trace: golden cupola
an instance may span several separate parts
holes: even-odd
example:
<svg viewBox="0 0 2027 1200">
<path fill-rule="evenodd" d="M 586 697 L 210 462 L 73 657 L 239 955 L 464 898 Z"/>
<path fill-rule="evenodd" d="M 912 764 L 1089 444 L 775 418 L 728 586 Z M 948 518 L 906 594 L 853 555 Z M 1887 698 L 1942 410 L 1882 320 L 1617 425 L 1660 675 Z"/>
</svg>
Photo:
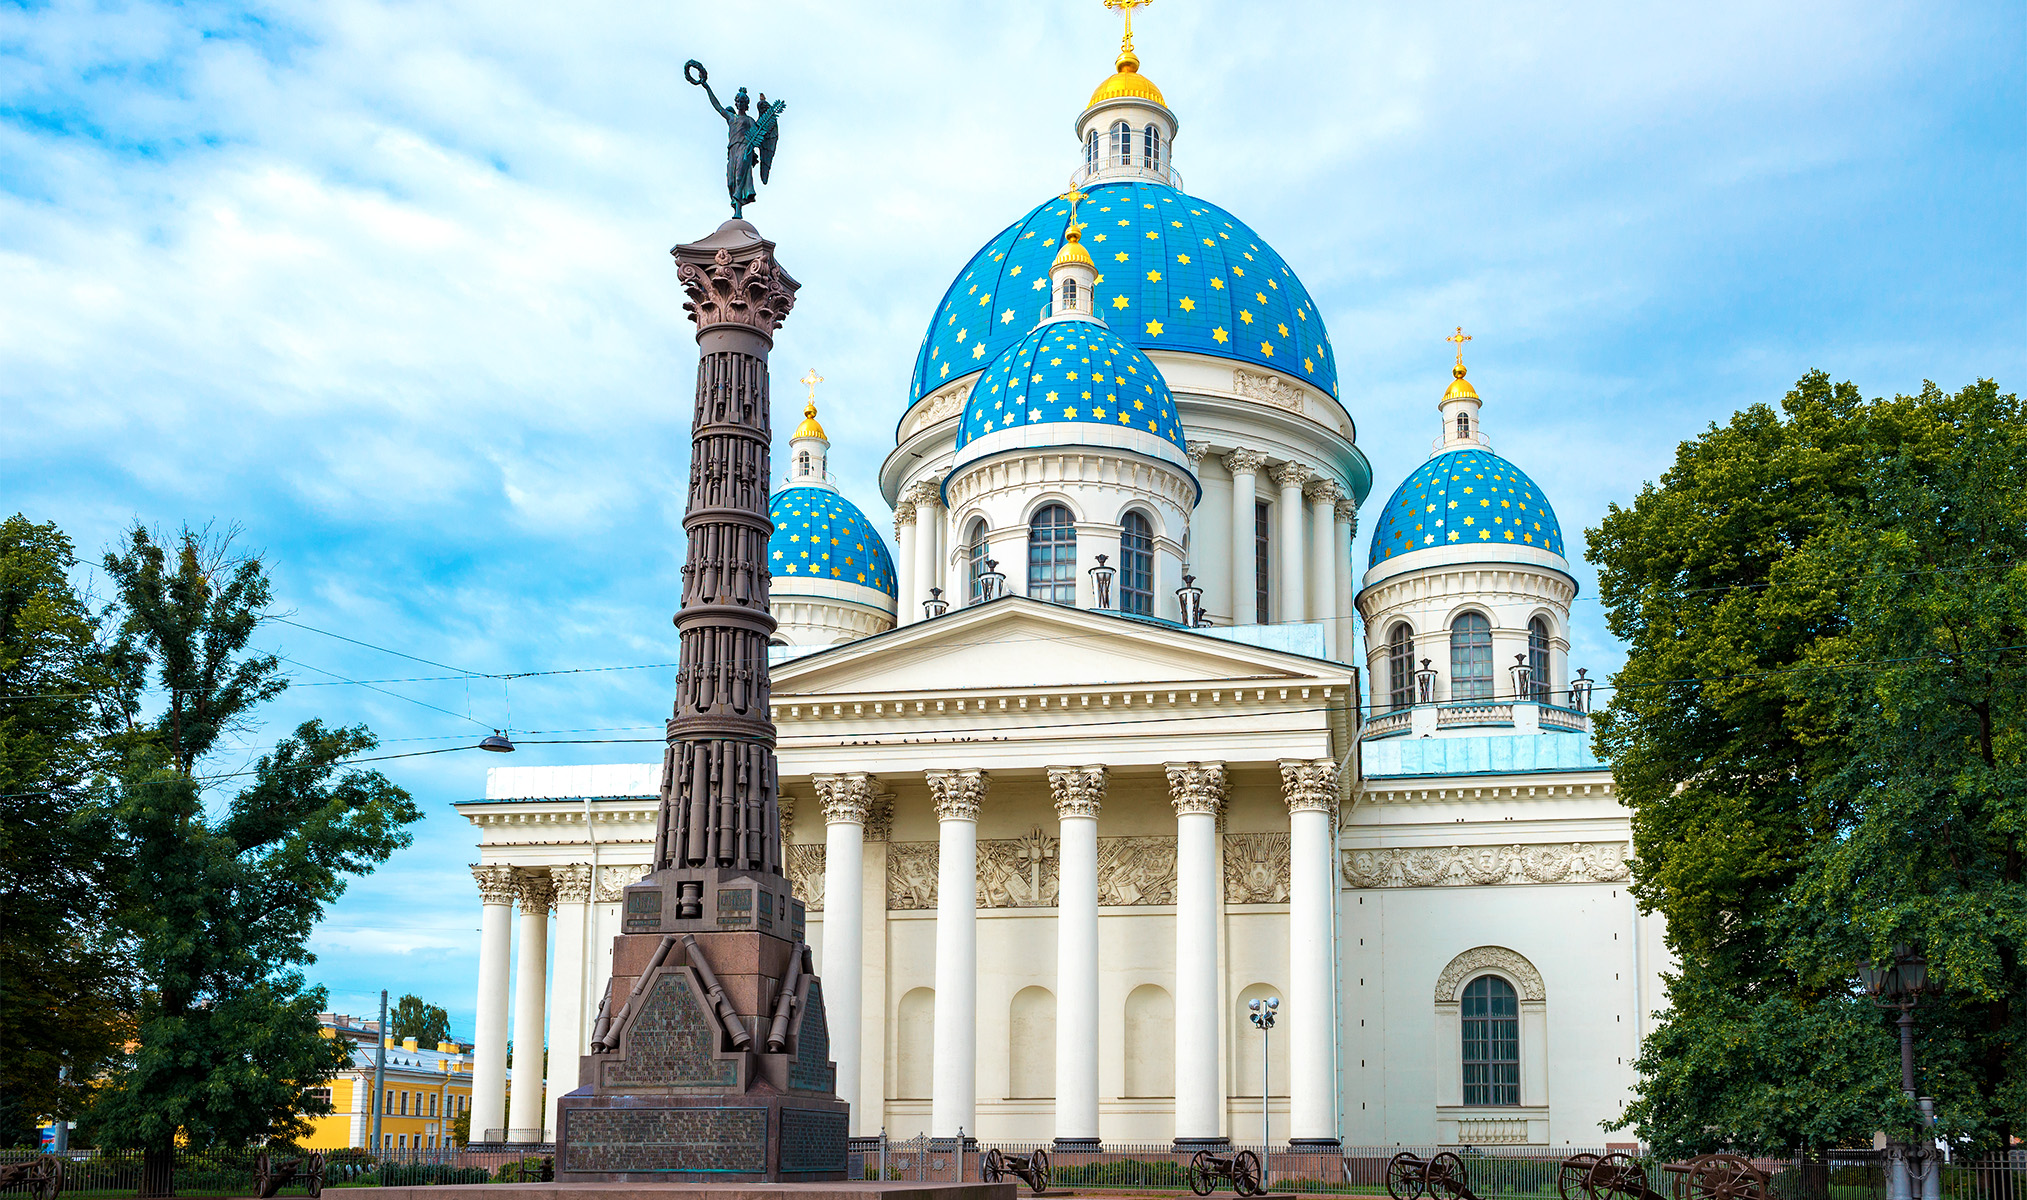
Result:
<svg viewBox="0 0 2027 1200">
<path fill-rule="evenodd" d="M 828 440 L 825 431 L 817 419 L 817 408 L 812 398 L 806 405 L 802 421 L 791 436 L 796 439 L 811 438 Z"/>
<path fill-rule="evenodd" d="M 1115 62 L 1115 73 L 1099 85 L 1091 95 L 1087 108 L 1095 107 L 1109 100 L 1122 99 L 1141 99 L 1166 108 L 1165 98 L 1157 85 L 1139 73 L 1140 61 L 1133 49 L 1129 35 Z"/>
<path fill-rule="evenodd" d="M 1127 20 L 1112 75 L 1096 87 L 1077 123 L 1078 136 L 1084 151 L 1084 166 L 1075 178 L 1081 183 L 1120 178 L 1138 178 L 1175 185 L 1169 158 L 1178 123 L 1159 87 L 1140 72 L 1141 61 L 1133 46 L 1132 10 L 1152 0 L 1105 0 L 1106 7 L 1123 11 Z"/>
</svg>

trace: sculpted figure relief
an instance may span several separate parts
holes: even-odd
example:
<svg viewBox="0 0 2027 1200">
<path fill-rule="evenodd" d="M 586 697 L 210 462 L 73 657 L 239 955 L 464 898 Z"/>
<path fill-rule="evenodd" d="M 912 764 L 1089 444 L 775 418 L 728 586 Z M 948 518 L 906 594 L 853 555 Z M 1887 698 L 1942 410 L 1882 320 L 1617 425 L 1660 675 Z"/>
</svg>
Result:
<svg viewBox="0 0 2027 1200">
<path fill-rule="evenodd" d="M 1360 888 L 1449 886 L 1579 882 L 1622 882 L 1630 878 L 1624 842 L 1604 842 L 1464 847 L 1391 848 L 1349 851 L 1343 857 L 1342 870 L 1347 883 Z"/>
<path fill-rule="evenodd" d="M 1280 903 L 1290 899 L 1290 835 L 1283 833 L 1236 833 L 1225 835 L 1224 869 L 1226 902 L 1230 904 Z"/>
</svg>

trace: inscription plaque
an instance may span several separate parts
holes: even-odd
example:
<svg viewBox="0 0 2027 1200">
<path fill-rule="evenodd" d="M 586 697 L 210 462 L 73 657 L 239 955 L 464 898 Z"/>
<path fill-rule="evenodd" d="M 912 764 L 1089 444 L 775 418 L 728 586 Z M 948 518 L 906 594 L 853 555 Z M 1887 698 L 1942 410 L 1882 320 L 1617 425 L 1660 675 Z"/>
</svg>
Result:
<svg viewBox="0 0 2027 1200">
<path fill-rule="evenodd" d="M 783 1108 L 780 1119 L 781 1144 L 780 1155 L 782 1173 L 834 1173 L 846 1170 L 848 1163 L 848 1122 L 845 1112 Z"/>
<path fill-rule="evenodd" d="M 657 1108 L 625 1108 L 564 1109 L 561 1143 L 563 1172 L 752 1174 L 766 1171 L 767 1109 L 739 1107 Z"/>
<path fill-rule="evenodd" d="M 753 890 L 743 889 L 719 889 L 718 894 L 718 925 L 730 927 L 750 927 L 752 922 Z"/>
<path fill-rule="evenodd" d="M 644 891 L 631 891 L 627 895 L 624 931 L 628 933 L 653 932 L 660 928 L 662 917 L 662 893 L 658 891 Z"/>
<path fill-rule="evenodd" d="M 810 1090 L 830 1094 L 835 1092 L 835 1068 L 830 1061 L 827 1022 L 820 980 L 812 979 L 809 986 L 808 1007 L 802 1018 L 795 1055 L 790 1064 L 789 1082 L 790 1088 Z"/>
</svg>

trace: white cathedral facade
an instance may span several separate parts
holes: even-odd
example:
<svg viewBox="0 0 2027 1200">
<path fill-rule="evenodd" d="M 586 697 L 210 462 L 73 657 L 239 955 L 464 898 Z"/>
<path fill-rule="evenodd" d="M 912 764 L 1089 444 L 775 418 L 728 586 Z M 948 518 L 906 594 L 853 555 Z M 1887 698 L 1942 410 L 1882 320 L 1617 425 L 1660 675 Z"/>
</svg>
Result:
<svg viewBox="0 0 2027 1200">
<path fill-rule="evenodd" d="M 1660 1003 L 1661 932 L 1626 889 L 1629 822 L 1589 741 L 1588 684 L 1568 663 L 1569 608 L 1577 590 L 1550 502 L 1520 469 L 1492 452 L 1461 357 L 1436 407 L 1434 447 L 1378 511 L 1364 573 L 1349 554 L 1372 478 L 1321 317 L 1291 267 L 1236 216 L 1184 192 L 1170 162 L 1178 121 L 1133 54 L 1130 38 L 1081 116 L 1074 183 L 1001 231 L 962 268 L 932 317 L 878 486 L 893 510 L 895 551 L 831 481 L 814 402 L 788 443 L 788 470 L 773 499 L 773 696 L 790 867 L 825 986 L 838 1079 L 856 1136 L 930 1134 L 1040 1144 L 1256 1142 L 1263 1099 L 1277 1145 L 1601 1145 L 1629 1094 L 1644 1015 Z M 619 889 L 645 873 L 661 781 L 657 764 L 492 769 L 484 798 L 457 806 L 477 829 L 482 917 L 473 1138 L 544 1139 L 575 1076 L 608 971 Z M 549 1086 L 506 1089 L 505 1045 L 547 1035 Z M 1244 1016 L 1249 1000 L 1280 1002 L 1271 1044 Z"/>
</svg>

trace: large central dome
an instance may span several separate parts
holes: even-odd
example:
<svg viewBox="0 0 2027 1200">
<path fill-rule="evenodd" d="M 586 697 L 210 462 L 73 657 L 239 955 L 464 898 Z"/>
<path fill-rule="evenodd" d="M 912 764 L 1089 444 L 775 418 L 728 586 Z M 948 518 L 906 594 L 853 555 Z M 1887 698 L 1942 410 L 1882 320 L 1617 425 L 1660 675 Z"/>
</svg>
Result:
<svg viewBox="0 0 2027 1200">
<path fill-rule="evenodd" d="M 1112 330 L 1143 351 L 1178 351 L 1248 362 L 1337 395 L 1336 369 L 1324 323 L 1306 289 L 1280 256 L 1246 225 L 1224 210 L 1168 186 L 1145 180 L 1117 180 L 1090 185 L 1079 207 L 1085 245 L 1095 261 L 1097 309 Z M 917 357 L 910 400 L 981 369 L 1029 332 L 1048 304 L 1049 268 L 1072 214 L 1069 201 L 1051 197 L 997 236 L 969 260 L 938 308 Z"/>
</svg>

